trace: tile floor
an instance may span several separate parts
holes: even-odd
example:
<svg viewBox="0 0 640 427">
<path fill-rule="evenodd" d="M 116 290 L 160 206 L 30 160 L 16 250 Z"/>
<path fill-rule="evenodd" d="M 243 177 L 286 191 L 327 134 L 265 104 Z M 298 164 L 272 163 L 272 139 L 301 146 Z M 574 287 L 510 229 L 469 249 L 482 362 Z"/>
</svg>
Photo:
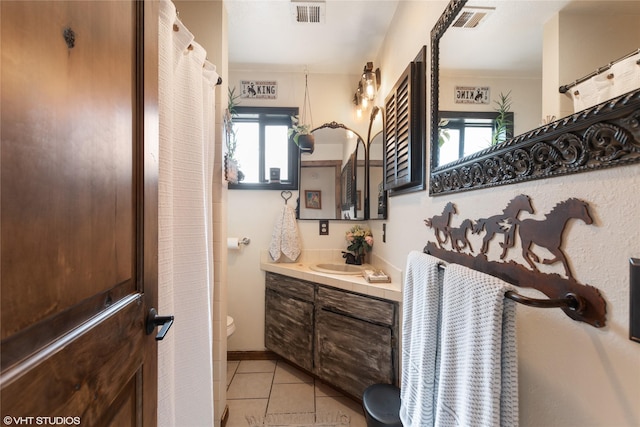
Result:
<svg viewBox="0 0 640 427">
<path fill-rule="evenodd" d="M 267 360 L 244 360 L 242 361 L 228 361 L 227 383 L 227 401 L 229 409 L 229 418 L 226 427 L 248 427 L 246 415 L 263 416 L 267 414 L 304 413 L 324 413 L 340 411 L 351 418 L 350 427 L 367 427 L 361 405 L 312 377 L 283 361 Z"/>
</svg>

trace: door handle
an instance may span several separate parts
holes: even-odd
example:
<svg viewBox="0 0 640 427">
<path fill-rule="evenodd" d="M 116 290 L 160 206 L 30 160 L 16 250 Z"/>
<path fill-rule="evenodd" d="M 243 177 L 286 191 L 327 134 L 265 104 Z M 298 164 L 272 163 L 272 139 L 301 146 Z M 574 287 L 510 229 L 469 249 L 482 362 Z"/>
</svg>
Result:
<svg viewBox="0 0 640 427">
<path fill-rule="evenodd" d="M 146 324 L 146 332 L 148 336 L 154 331 L 157 326 L 162 326 L 162 327 L 154 339 L 158 340 L 162 340 L 165 336 L 172 325 L 174 321 L 174 316 L 159 316 L 155 308 L 151 308 L 147 317 Z"/>
</svg>

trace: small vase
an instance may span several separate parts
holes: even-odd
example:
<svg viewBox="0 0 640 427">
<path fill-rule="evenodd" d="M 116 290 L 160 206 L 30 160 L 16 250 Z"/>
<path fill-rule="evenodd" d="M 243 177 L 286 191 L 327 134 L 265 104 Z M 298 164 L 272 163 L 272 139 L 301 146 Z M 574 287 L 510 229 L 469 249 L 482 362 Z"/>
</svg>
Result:
<svg viewBox="0 0 640 427">
<path fill-rule="evenodd" d="M 365 255 L 364 253 L 360 253 L 355 255 L 355 265 L 361 265 L 365 264 Z"/>
</svg>

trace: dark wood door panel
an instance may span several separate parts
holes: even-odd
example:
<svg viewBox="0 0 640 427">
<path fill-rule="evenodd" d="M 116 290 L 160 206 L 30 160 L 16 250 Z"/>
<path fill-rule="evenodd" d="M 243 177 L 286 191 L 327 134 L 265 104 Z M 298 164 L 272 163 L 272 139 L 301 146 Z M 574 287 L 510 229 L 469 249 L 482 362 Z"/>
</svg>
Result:
<svg viewBox="0 0 640 427">
<path fill-rule="evenodd" d="M 104 292 L 128 281 L 131 292 L 135 291 L 135 255 L 133 234 L 135 225 L 133 165 L 134 141 L 134 70 L 135 48 L 134 8 L 131 2 L 22 2 L 2 1 L 2 145 L 1 168 L 2 217 L 1 244 L 2 316 L 1 339 L 72 307 L 99 292 Z M 65 41 L 64 31 L 73 33 L 74 45 L 70 48 Z"/>
<path fill-rule="evenodd" d="M 2 375 L 2 388 L 1 413 L 15 417 L 46 416 L 81 417 L 82 425 L 97 425 L 108 416 L 111 406 L 138 372 L 143 362 L 142 350 L 147 338 L 144 332 L 145 315 L 141 295 L 133 295 L 116 304 L 82 327 L 68 335 L 62 336 L 40 352 Z"/>
<path fill-rule="evenodd" d="M 145 321 L 150 308 L 157 305 L 158 65 L 157 61 L 158 3 L 153 1 L 5 1 L 0 1 L 1 106 L 0 207 L 0 361 L 0 414 L 15 417 L 77 417 L 82 425 L 100 426 L 157 425 L 157 342 L 146 332 Z"/>
</svg>

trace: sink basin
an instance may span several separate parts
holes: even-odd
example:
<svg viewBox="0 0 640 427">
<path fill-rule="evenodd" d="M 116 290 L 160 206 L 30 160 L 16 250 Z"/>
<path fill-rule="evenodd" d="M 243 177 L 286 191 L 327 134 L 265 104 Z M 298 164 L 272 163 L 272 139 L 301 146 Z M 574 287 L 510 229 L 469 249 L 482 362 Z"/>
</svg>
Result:
<svg viewBox="0 0 640 427">
<path fill-rule="evenodd" d="M 362 266 L 347 264 L 332 264 L 327 263 L 323 264 L 310 265 L 310 269 L 316 271 L 326 273 L 336 274 L 351 275 L 356 275 L 361 274 L 363 270 Z"/>
</svg>

